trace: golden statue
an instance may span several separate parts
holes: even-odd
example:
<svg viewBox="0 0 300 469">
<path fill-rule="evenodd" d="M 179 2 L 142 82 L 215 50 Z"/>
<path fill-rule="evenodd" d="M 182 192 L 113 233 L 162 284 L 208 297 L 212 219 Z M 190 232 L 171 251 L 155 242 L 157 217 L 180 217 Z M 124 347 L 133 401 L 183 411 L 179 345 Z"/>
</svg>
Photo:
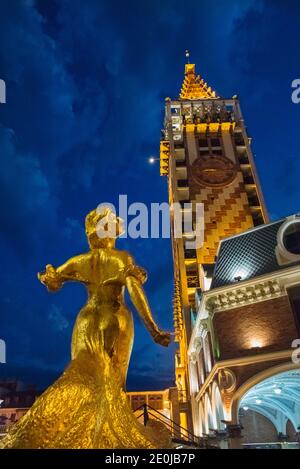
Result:
<svg viewBox="0 0 300 469">
<path fill-rule="evenodd" d="M 124 301 L 124 291 L 126 286 L 133 303 L 155 342 L 167 346 L 170 341 L 170 334 L 159 329 L 152 316 L 142 285 L 146 278 L 146 272 L 135 264 L 133 259 L 127 252 L 115 249 L 115 240 L 122 231 L 122 221 L 107 207 L 90 212 L 86 218 L 86 232 L 90 248 L 88 252 L 72 258 L 58 268 L 48 265 L 45 272 L 37 274 L 40 281 L 52 292 L 59 290 L 66 281 L 76 281 L 84 284 L 88 292 L 88 301 L 78 314 L 72 336 L 71 361 L 60 378 L 39 397 L 29 411 L 14 426 L 0 443 L 1 448 L 145 448 L 166 447 L 166 440 L 157 431 L 153 432 L 139 423 L 131 410 L 125 391 L 125 383 L 133 342 L 134 332 L 132 315 Z M 99 235 L 99 223 L 102 227 L 102 236 Z M 112 226 L 116 229 L 112 236 Z"/>
</svg>

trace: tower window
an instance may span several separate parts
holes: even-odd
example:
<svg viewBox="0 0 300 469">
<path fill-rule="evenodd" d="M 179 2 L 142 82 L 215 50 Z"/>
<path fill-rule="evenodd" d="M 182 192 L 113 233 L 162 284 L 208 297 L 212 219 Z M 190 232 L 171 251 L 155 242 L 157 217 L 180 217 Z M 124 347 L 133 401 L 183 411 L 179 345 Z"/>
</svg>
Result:
<svg viewBox="0 0 300 469">
<path fill-rule="evenodd" d="M 176 161 L 176 168 L 186 167 L 186 161 L 184 160 L 182 161 Z"/>
<path fill-rule="evenodd" d="M 248 196 L 249 205 L 253 207 L 256 207 L 260 206 L 260 203 L 256 193 L 254 195 L 250 196 Z"/>
<path fill-rule="evenodd" d="M 244 183 L 247 185 L 254 185 L 255 183 L 254 179 L 252 175 L 253 174 L 250 174 L 244 177 Z"/>
<path fill-rule="evenodd" d="M 213 155 L 220 155 L 221 157 L 222 153 L 222 150 L 221 149 L 219 150 L 213 149 L 212 152 Z"/>
<path fill-rule="evenodd" d="M 188 200 L 183 200 L 179 201 L 179 203 L 182 209 L 189 208 L 190 208 L 190 204 L 191 204 L 190 200 L 186 199 Z M 185 206 L 188 204 L 188 207 Z"/>
<path fill-rule="evenodd" d="M 253 220 L 253 224 L 255 227 L 258 226 L 262 225 L 264 222 L 261 212 L 260 210 L 258 213 L 253 214 L 252 218 Z"/>
<path fill-rule="evenodd" d="M 239 156 L 239 160 L 240 164 L 249 164 L 249 161 L 247 153 L 246 152 L 244 153 Z"/>
<path fill-rule="evenodd" d="M 208 140 L 206 139 L 199 139 L 199 146 L 203 148 L 203 147 L 206 148 L 208 147 Z"/>
<path fill-rule="evenodd" d="M 179 188 L 183 188 L 188 187 L 188 183 L 187 179 L 179 179 L 177 182 L 178 189 Z"/>
<path fill-rule="evenodd" d="M 245 144 L 243 136 L 241 132 L 237 132 L 239 133 L 236 133 L 234 137 L 235 141 L 235 144 L 238 146 L 244 146 Z"/>
<path fill-rule="evenodd" d="M 180 107 L 171 107 L 171 112 L 174 116 L 174 114 L 180 115 Z"/>
<path fill-rule="evenodd" d="M 220 147 L 221 145 L 220 139 L 218 138 L 212 138 L 211 141 L 211 146 L 214 147 Z"/>
<path fill-rule="evenodd" d="M 196 257 L 196 250 L 192 249 L 189 249 L 185 248 L 184 251 L 184 255 L 186 259 L 196 259 L 197 255 Z"/>
</svg>

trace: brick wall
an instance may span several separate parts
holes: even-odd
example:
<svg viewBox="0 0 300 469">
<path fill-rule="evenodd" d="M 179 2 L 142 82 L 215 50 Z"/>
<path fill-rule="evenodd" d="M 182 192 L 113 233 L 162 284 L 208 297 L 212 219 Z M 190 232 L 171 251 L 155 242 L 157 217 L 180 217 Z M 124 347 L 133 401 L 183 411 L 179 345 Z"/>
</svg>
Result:
<svg viewBox="0 0 300 469">
<path fill-rule="evenodd" d="M 278 437 L 276 429 L 271 421 L 270 421 L 264 416 L 252 410 L 248 410 L 243 412 L 242 416 L 240 416 L 240 421 L 243 427 L 243 443 L 276 442 L 278 441 Z M 286 428 L 287 441 L 293 442 L 296 441 L 294 428 L 291 422 L 288 420 Z"/>
<path fill-rule="evenodd" d="M 291 421 L 289 420 L 288 420 L 286 428 L 286 434 L 288 437 L 288 441 L 297 441 L 296 435 L 295 434 L 297 430 L 295 430 L 293 425 Z"/>
<path fill-rule="evenodd" d="M 272 423 L 264 416 L 258 413 L 250 410 L 244 412 L 242 417 L 240 417 L 240 421 L 243 427 L 243 443 L 274 442 L 278 441 L 278 437 L 276 429 Z"/>
<path fill-rule="evenodd" d="M 256 340 L 260 345 L 259 353 L 267 353 L 291 348 L 292 341 L 299 336 L 289 302 L 288 297 L 284 296 L 276 299 L 268 300 L 254 304 L 248 305 L 230 310 L 216 313 L 213 319 L 213 324 L 219 344 L 221 353 L 220 360 L 250 355 L 255 353 L 254 345 Z"/>
</svg>

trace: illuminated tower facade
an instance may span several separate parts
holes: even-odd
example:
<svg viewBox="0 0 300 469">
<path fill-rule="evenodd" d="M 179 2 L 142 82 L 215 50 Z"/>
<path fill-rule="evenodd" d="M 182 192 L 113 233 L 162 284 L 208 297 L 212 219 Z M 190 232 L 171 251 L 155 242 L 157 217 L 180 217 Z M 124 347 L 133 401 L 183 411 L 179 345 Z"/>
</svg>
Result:
<svg viewBox="0 0 300 469">
<path fill-rule="evenodd" d="M 174 326 L 179 347 L 176 356 L 176 380 L 182 403 L 182 424 L 185 424 L 184 412 L 188 413 L 188 394 L 187 349 L 193 323 L 193 309 L 196 295 L 209 289 L 219 244 L 222 239 L 245 231 L 268 221 L 266 210 L 251 150 L 251 140 L 247 134 L 238 98 L 223 99 L 211 89 L 195 71 L 195 65 L 188 63 L 185 67 L 185 74 L 179 98 L 174 100 L 166 97 L 164 131 L 160 146 L 160 174 L 168 177 L 169 203 L 179 202 L 184 211 L 186 203 L 191 203 L 193 213 L 197 203 L 204 203 L 204 244 L 199 249 L 188 249 L 191 233 L 183 233 L 182 238 L 172 237 L 175 282 L 174 305 Z"/>
</svg>

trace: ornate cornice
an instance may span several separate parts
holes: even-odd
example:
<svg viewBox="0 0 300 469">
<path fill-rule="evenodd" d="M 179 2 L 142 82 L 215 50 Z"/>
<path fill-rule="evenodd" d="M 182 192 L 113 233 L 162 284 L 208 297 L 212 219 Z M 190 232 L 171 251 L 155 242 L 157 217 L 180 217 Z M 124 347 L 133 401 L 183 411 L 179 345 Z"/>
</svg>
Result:
<svg viewBox="0 0 300 469">
<path fill-rule="evenodd" d="M 238 287 L 238 283 L 236 287 L 228 291 L 219 292 L 211 296 L 207 299 L 206 306 L 207 311 L 211 314 L 230 309 L 275 298 L 285 294 L 285 291 L 277 279 L 262 281 L 252 285 Z"/>
<path fill-rule="evenodd" d="M 173 313 L 174 327 L 176 335 L 178 341 L 182 333 L 183 327 L 182 303 L 181 298 L 181 291 L 180 282 L 178 276 L 178 274 L 176 274 L 174 281 L 173 307 Z"/>
</svg>

